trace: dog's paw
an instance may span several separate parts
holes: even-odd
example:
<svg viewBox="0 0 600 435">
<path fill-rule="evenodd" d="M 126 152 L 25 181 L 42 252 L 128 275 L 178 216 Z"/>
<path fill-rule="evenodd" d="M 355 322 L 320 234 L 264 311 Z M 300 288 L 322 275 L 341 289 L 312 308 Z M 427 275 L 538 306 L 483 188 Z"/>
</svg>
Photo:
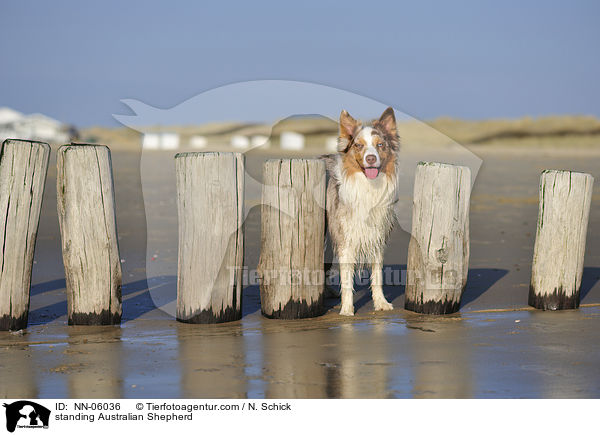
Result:
<svg viewBox="0 0 600 435">
<path fill-rule="evenodd" d="M 343 316 L 354 316 L 354 308 L 351 304 L 350 306 L 342 306 L 339 314 Z"/>
<path fill-rule="evenodd" d="M 379 300 L 374 300 L 374 307 L 376 311 L 384 311 L 393 310 L 393 305 L 385 300 L 386 299 L 377 299 Z"/>
</svg>

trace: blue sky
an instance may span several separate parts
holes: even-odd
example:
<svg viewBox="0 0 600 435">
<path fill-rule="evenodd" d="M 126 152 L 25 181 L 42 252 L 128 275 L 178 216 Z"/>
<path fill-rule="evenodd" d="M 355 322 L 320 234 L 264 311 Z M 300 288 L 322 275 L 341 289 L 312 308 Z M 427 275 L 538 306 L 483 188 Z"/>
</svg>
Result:
<svg viewBox="0 0 600 435">
<path fill-rule="evenodd" d="M 40 112 L 77 126 L 118 125 L 111 115 L 131 113 L 119 100 L 132 98 L 160 108 L 168 108 L 211 88 L 246 80 L 275 79 L 299 80 L 332 86 L 370 97 L 421 119 L 448 116 L 476 119 L 495 117 L 539 116 L 553 114 L 589 114 L 600 116 L 600 25 L 600 2 L 465 1 L 445 2 L 330 2 L 326 1 L 268 2 L 152 2 L 3 1 L 0 5 L 0 52 L 3 56 L 0 71 L 0 106 L 8 106 L 27 113 Z"/>
</svg>

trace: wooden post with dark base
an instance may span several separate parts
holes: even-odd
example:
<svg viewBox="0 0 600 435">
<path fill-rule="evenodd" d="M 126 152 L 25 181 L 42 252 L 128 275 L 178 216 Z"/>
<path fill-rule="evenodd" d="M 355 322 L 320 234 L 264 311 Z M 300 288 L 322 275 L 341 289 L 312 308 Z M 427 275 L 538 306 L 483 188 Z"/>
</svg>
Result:
<svg viewBox="0 0 600 435">
<path fill-rule="evenodd" d="M 261 220 L 261 251 L 258 271 L 260 282 L 261 308 L 263 315 L 270 318 L 291 319 L 314 317 L 323 314 L 324 268 L 325 200 L 325 167 L 323 161 L 314 159 L 268 160 L 263 167 L 263 178 Z"/>
<path fill-rule="evenodd" d="M 241 153 L 209 153 L 195 152 L 176 154 L 175 159 L 176 168 L 179 233 L 177 301 L 177 320 L 186 323 L 220 323 L 241 319 L 243 258 L 244 158 Z"/>
<path fill-rule="evenodd" d="M 58 150 L 57 161 L 57 204 L 62 244 L 63 259 L 65 270 L 69 325 L 108 325 L 120 323 L 122 310 L 121 301 L 122 272 L 117 237 L 111 157 L 109 148 L 101 145 L 72 144 L 63 146 Z"/>
<path fill-rule="evenodd" d="M 419 162 L 416 172 L 414 190 L 411 237 L 409 245 L 405 299 L 405 309 L 420 313 L 429 314 L 449 314 L 459 310 L 462 294 L 467 280 L 469 257 L 469 228 L 470 168 L 439 163 Z"/>
<path fill-rule="evenodd" d="M 0 236 L 0 265 L 0 330 L 18 330 L 27 328 L 32 266 L 40 213 L 51 147 L 47 143 L 7 139 L 2 145 L 0 156 Z"/>
<path fill-rule="evenodd" d="M 539 209 L 528 304 L 534 307 L 545 310 L 575 309 L 579 307 L 580 299 L 580 288 L 583 271 L 587 229 L 592 195 L 593 178 L 590 174 L 568 171 L 546 170 L 542 173 L 540 181 Z"/>
</svg>

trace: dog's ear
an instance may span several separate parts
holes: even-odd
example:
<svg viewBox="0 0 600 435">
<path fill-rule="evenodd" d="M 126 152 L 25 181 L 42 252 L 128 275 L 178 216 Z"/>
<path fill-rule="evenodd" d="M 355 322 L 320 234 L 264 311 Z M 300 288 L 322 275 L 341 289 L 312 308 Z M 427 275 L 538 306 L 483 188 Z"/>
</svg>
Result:
<svg viewBox="0 0 600 435">
<path fill-rule="evenodd" d="M 346 110 L 342 110 L 340 117 L 340 137 L 346 139 L 351 140 L 356 130 L 360 123 L 351 116 Z"/>
<path fill-rule="evenodd" d="M 395 117 L 393 107 L 388 107 L 383 113 L 379 119 L 379 120 L 375 121 L 374 126 L 384 131 L 385 134 L 392 137 L 397 137 L 397 130 Z"/>
<path fill-rule="evenodd" d="M 360 125 L 360 122 L 354 119 L 346 110 L 342 110 L 340 117 L 339 127 L 338 152 L 347 152 L 352 142 L 353 137 Z"/>
</svg>

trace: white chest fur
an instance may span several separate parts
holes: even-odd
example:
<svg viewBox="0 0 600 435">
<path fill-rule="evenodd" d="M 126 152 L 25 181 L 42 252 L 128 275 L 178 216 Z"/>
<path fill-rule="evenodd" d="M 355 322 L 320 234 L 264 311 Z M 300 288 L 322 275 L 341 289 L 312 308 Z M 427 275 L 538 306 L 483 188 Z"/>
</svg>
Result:
<svg viewBox="0 0 600 435">
<path fill-rule="evenodd" d="M 383 247 L 387 235 L 393 223 L 393 205 L 396 193 L 396 183 L 384 174 L 380 174 L 375 180 L 368 180 L 362 173 L 357 173 L 351 176 L 342 178 L 344 180 L 339 187 L 339 195 L 340 207 L 344 208 L 344 218 L 341 223 L 344 228 L 346 242 L 362 257 L 370 257 L 372 252 Z"/>
</svg>

